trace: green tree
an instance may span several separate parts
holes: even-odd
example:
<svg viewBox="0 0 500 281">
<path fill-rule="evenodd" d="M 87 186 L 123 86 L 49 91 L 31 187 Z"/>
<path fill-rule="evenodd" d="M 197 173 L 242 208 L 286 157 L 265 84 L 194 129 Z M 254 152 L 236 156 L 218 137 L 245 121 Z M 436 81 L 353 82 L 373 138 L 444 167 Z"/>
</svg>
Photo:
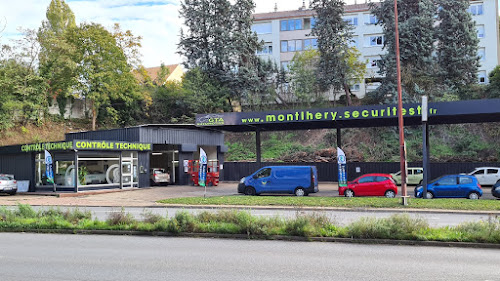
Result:
<svg viewBox="0 0 500 281">
<path fill-rule="evenodd" d="M 90 103 L 90 110 L 92 121 L 92 129 L 96 130 L 96 123 L 98 115 L 106 113 L 113 123 L 126 123 L 132 119 L 134 114 L 130 114 L 131 107 L 135 105 L 140 98 L 137 88 L 137 82 L 130 69 L 123 51 L 118 45 L 113 35 L 100 25 L 95 23 L 84 23 L 78 28 L 73 30 L 69 36 L 69 41 L 76 46 L 77 54 L 79 84 L 78 88 L 81 96 Z"/>
<path fill-rule="evenodd" d="M 459 89 L 472 84 L 477 83 L 477 73 L 479 65 L 479 58 L 477 54 L 479 41 L 474 22 L 468 10 L 469 4 L 469 0 L 439 0 L 438 3 L 440 7 L 438 15 L 439 25 L 437 26 L 436 37 L 438 41 L 437 50 L 437 57 L 441 73 L 440 77 L 445 85 L 455 89 Z"/>
<path fill-rule="evenodd" d="M 192 107 L 195 113 L 205 113 L 226 111 L 230 111 L 230 105 L 228 102 L 230 91 L 220 82 L 211 78 L 206 72 L 198 68 L 189 70 L 184 76 L 183 81 L 183 87 L 186 93 L 192 97 Z"/>
<path fill-rule="evenodd" d="M 141 36 L 134 36 L 130 30 L 122 31 L 120 25 L 116 22 L 113 27 L 113 35 L 116 41 L 118 46 L 122 49 L 129 65 L 132 69 L 136 69 L 140 67 L 141 63 L 141 56 L 140 49 L 142 46 L 141 42 L 142 38 Z"/>
<path fill-rule="evenodd" d="M 414 101 L 425 92 L 430 95 L 435 86 L 435 63 L 432 56 L 434 49 L 434 21 L 435 7 L 432 0 L 398 0 L 398 7 L 399 37 L 399 44 L 403 91 L 403 98 L 407 101 Z M 397 80 L 395 46 L 395 39 L 394 0 L 383 0 L 380 4 L 370 3 L 370 7 L 373 14 L 377 17 L 378 23 L 376 24 L 382 25 L 384 33 L 384 49 L 388 52 L 381 56 L 380 67 L 380 74 L 384 75 L 383 83 L 377 92 L 383 98 L 389 96 L 393 97 L 388 102 L 396 102 L 397 94 Z"/>
<path fill-rule="evenodd" d="M 316 76 L 316 71 L 319 58 L 319 54 L 317 50 L 310 49 L 302 52 L 297 52 L 294 56 L 290 64 L 289 71 L 289 78 L 291 82 L 291 89 L 294 93 L 295 101 L 303 106 L 310 107 L 314 104 L 318 104 L 324 101 L 324 96 L 321 91 Z"/>
<path fill-rule="evenodd" d="M 62 0 L 52 0 L 47 9 L 46 15 L 47 19 L 42 24 L 37 33 L 37 39 L 40 44 L 41 48 L 39 59 L 39 71 L 41 76 L 47 80 L 49 86 L 47 98 L 50 103 L 56 98 L 61 116 L 64 116 L 67 102 L 71 95 L 72 88 L 77 82 L 77 63 L 74 61 L 75 57 L 75 47 L 67 41 L 68 30 L 76 28 L 75 17 L 68 5 Z"/>
<path fill-rule="evenodd" d="M 315 10 L 317 15 L 315 25 L 312 30 L 311 35 L 318 36 L 318 49 L 320 54 L 318 68 L 318 80 L 322 90 L 330 90 L 339 91 L 343 90 L 346 96 L 348 105 L 351 105 L 351 95 L 349 85 L 349 77 L 347 76 L 349 55 L 349 45 L 352 40 L 352 28 L 346 23 L 342 17 L 344 10 L 344 1 L 340 0 L 313 0 L 310 7 Z"/>
<path fill-rule="evenodd" d="M 489 74 L 489 84 L 488 84 L 486 89 L 487 97 L 490 98 L 500 98 L 500 65 L 494 68 Z"/>
</svg>

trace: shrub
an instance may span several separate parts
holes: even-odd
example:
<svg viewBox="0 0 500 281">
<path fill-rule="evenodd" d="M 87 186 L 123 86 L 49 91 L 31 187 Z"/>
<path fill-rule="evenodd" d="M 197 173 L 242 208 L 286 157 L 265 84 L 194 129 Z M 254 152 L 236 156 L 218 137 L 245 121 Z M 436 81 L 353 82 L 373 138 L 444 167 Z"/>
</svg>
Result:
<svg viewBox="0 0 500 281">
<path fill-rule="evenodd" d="M 125 212 L 123 207 L 120 212 L 114 212 L 110 214 L 107 220 L 108 224 L 112 225 L 129 225 L 137 222 L 136 221 L 135 218 L 130 214 Z"/>
<path fill-rule="evenodd" d="M 416 239 L 419 237 L 418 233 L 427 230 L 429 227 L 427 222 L 421 218 L 411 218 L 408 214 L 402 215 L 394 215 L 388 218 L 377 219 L 375 218 L 362 218 L 358 221 L 354 222 L 347 226 L 349 236 L 357 238 L 365 238 L 369 239 L 373 238 L 386 239 Z"/>
<path fill-rule="evenodd" d="M 36 218 L 37 216 L 37 214 L 30 205 L 22 204 L 18 204 L 18 209 L 16 213 L 16 216 L 24 218 Z"/>
</svg>

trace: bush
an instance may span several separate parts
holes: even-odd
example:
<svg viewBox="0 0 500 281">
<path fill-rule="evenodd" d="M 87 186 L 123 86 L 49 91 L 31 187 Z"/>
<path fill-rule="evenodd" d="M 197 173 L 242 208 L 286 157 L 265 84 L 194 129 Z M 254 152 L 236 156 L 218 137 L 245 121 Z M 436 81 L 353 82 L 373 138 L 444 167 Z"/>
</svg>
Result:
<svg viewBox="0 0 500 281">
<path fill-rule="evenodd" d="M 408 214 L 403 215 L 394 215 L 388 218 L 379 219 L 373 218 L 362 218 L 358 221 L 352 223 L 347 227 L 348 231 L 347 234 L 352 237 L 356 238 L 377 239 L 415 239 L 419 238 L 419 233 L 430 228 L 428 224 L 423 218 L 411 218 Z"/>
<path fill-rule="evenodd" d="M 36 218 L 37 216 L 37 212 L 33 210 L 33 208 L 29 205 L 22 204 L 18 204 L 18 209 L 16 213 L 16 216 L 24 218 Z"/>
<path fill-rule="evenodd" d="M 114 212 L 110 214 L 107 220 L 107 223 L 113 226 L 118 225 L 130 225 L 136 223 L 136 221 L 134 217 L 130 214 L 125 212 L 123 207 L 120 212 Z"/>
</svg>

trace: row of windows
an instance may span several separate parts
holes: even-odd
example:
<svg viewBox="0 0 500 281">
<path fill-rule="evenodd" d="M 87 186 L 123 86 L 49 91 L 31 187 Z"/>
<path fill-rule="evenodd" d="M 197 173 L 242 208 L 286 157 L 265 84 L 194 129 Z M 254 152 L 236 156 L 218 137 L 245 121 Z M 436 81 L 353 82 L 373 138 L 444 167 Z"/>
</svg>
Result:
<svg viewBox="0 0 500 281">
<path fill-rule="evenodd" d="M 311 49 L 317 49 L 317 39 L 306 39 L 302 40 L 293 40 L 281 41 L 281 51 L 282 53 L 287 52 L 293 52 Z"/>
<path fill-rule="evenodd" d="M 315 18 L 305 18 L 301 19 L 297 19 L 281 20 L 280 23 L 280 30 L 282 31 L 286 31 L 301 30 L 306 29 L 304 30 L 310 29 L 314 27 L 316 21 Z"/>
</svg>

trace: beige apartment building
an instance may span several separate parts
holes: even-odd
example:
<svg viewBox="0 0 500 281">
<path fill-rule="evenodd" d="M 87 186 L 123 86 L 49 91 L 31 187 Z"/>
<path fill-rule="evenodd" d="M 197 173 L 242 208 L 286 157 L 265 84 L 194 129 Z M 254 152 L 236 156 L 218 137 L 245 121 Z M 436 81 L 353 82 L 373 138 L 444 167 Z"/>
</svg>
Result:
<svg viewBox="0 0 500 281">
<path fill-rule="evenodd" d="M 317 48 L 316 39 L 309 35 L 314 24 L 314 11 L 305 7 L 305 5 L 297 10 L 291 11 L 279 11 L 275 8 L 274 12 L 254 14 L 254 24 L 252 28 L 265 43 L 263 50 L 257 54 L 264 59 L 270 59 L 286 70 L 295 53 L 310 48 Z M 382 49 L 384 41 L 382 27 L 376 24 L 377 20 L 375 16 L 371 14 L 367 3 L 346 5 L 344 19 L 354 27 L 353 45 L 361 52 L 361 60 L 367 62 L 367 70 L 365 82 L 353 85 L 351 90 L 357 97 L 362 98 L 368 92 L 375 90 L 380 84 L 380 77 L 377 64 L 381 54 L 387 52 Z M 478 38 L 480 38 L 478 53 L 481 65 L 478 74 L 478 83 L 488 83 L 488 75 L 500 62 L 498 10 L 498 0 L 471 0 L 469 10 L 476 25 Z M 333 95 L 328 98 L 333 99 Z"/>
</svg>

